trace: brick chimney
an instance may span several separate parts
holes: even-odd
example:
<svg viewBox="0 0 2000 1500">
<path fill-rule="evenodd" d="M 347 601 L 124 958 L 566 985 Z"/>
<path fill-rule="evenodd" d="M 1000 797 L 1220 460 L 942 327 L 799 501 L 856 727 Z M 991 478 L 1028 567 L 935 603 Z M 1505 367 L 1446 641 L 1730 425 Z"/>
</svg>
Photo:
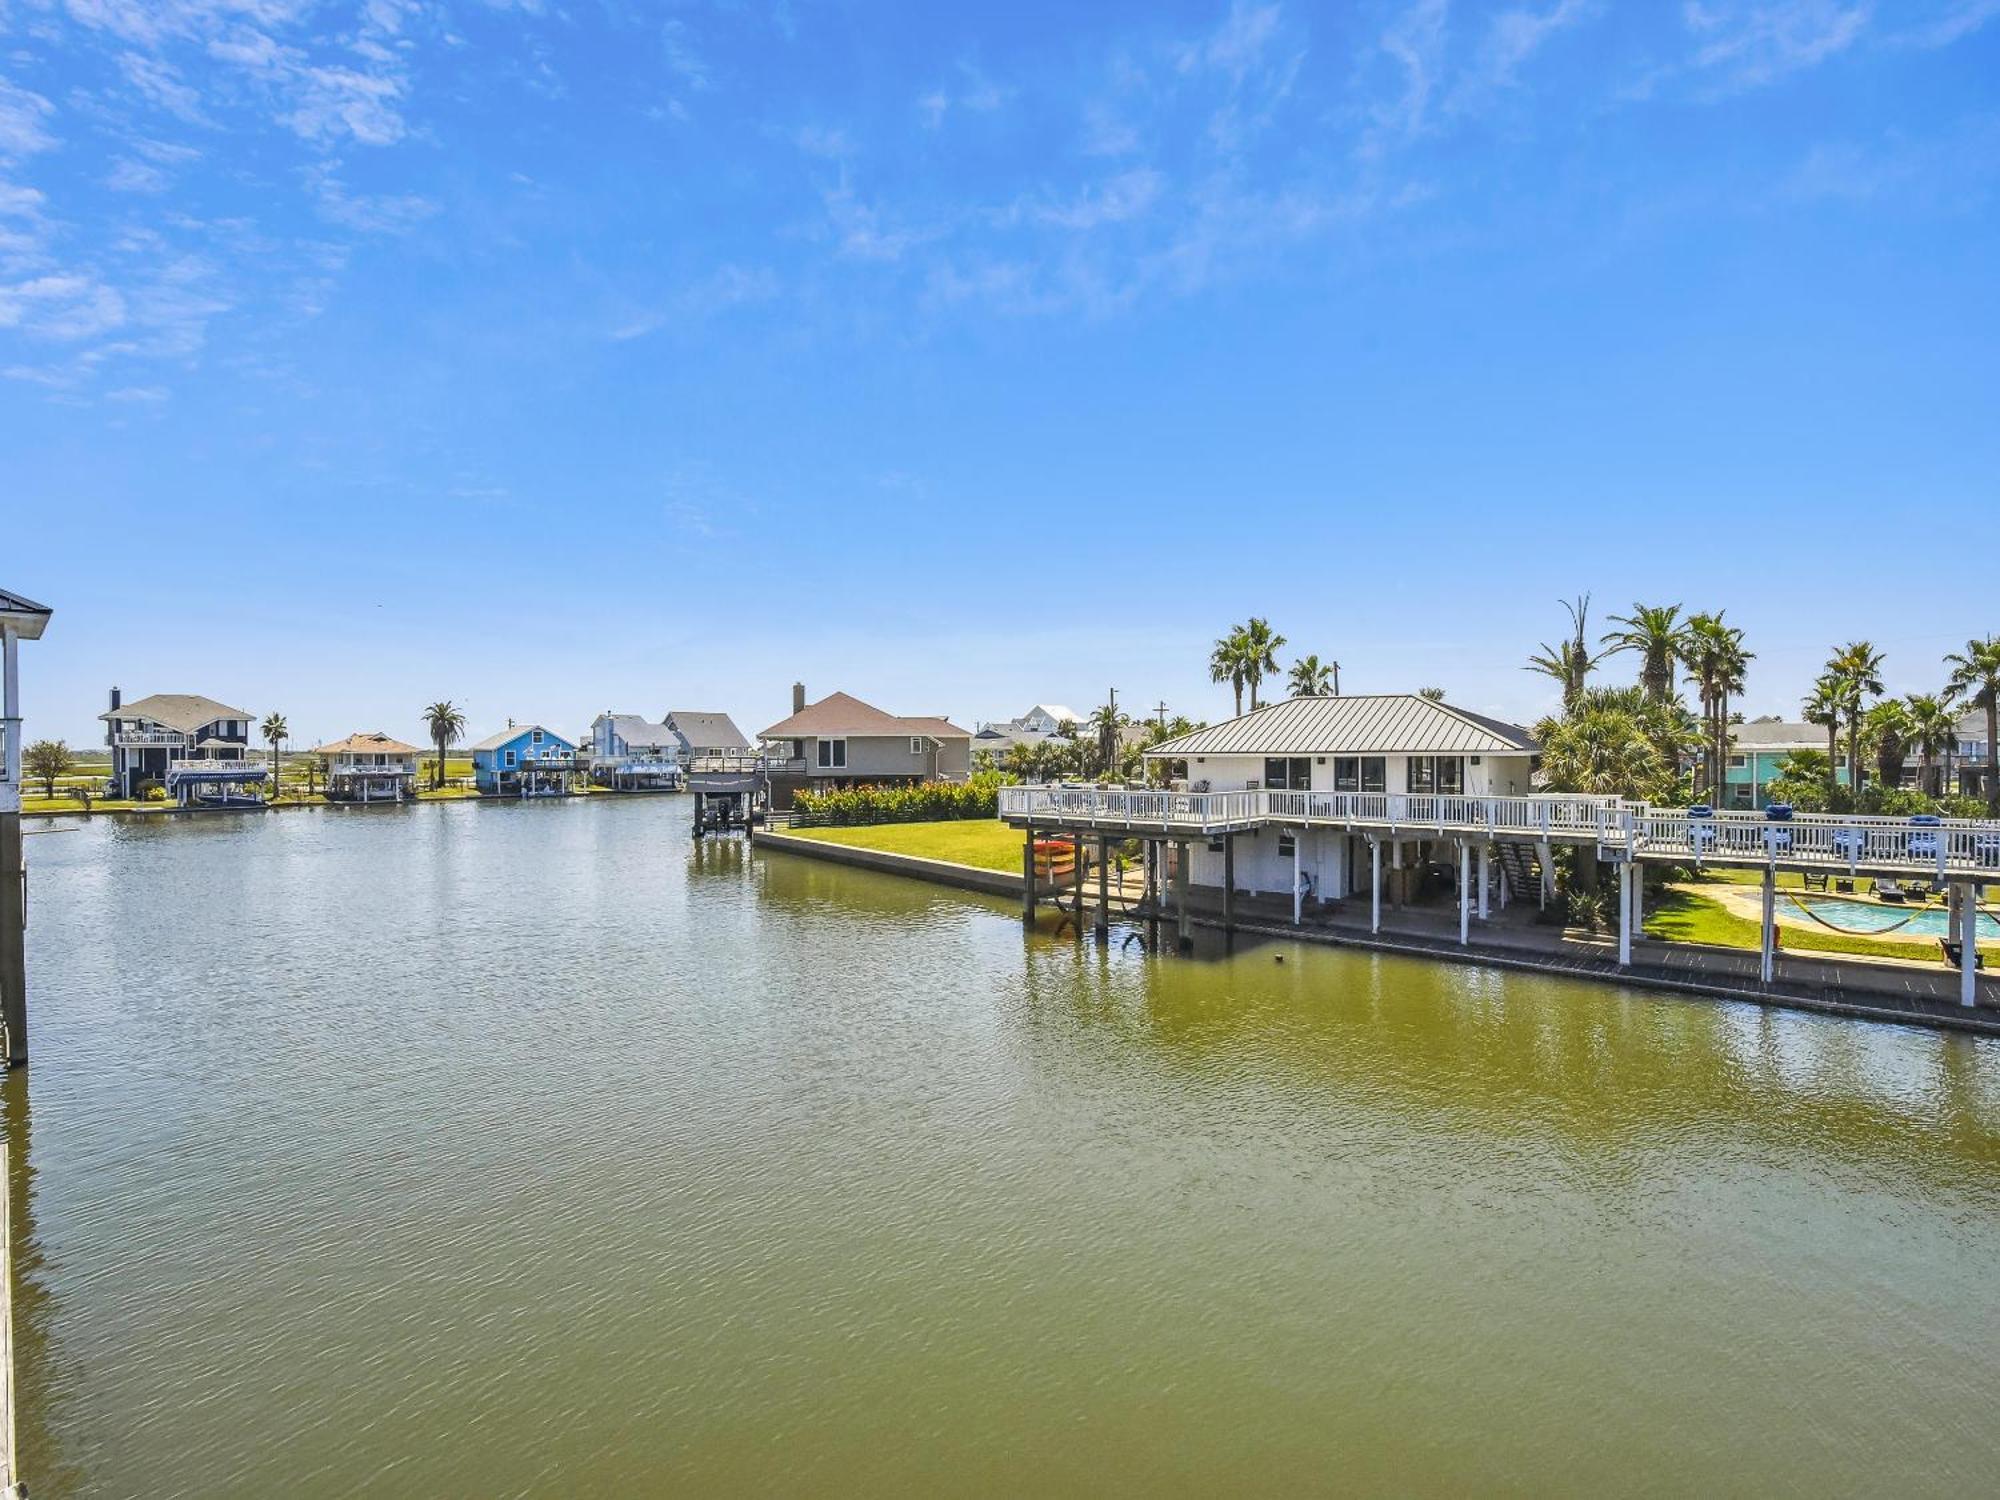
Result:
<svg viewBox="0 0 2000 1500">
<path fill-rule="evenodd" d="M 806 705 L 806 689 L 802 682 L 795 682 L 792 687 L 792 713 L 797 714 L 803 711 Z"/>
</svg>

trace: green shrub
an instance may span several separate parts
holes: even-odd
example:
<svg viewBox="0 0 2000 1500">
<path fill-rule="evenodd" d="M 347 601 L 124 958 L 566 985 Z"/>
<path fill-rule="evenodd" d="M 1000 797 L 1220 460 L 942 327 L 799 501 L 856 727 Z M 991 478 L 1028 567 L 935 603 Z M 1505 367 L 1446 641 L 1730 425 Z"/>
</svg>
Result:
<svg viewBox="0 0 2000 1500">
<path fill-rule="evenodd" d="M 997 817 L 997 792 L 1006 777 L 989 771 L 975 774 L 966 782 L 929 782 L 907 785 L 865 786 L 847 790 L 801 791 L 794 798 L 794 809 L 809 821 L 836 826 L 878 823 L 943 821 Z"/>
</svg>

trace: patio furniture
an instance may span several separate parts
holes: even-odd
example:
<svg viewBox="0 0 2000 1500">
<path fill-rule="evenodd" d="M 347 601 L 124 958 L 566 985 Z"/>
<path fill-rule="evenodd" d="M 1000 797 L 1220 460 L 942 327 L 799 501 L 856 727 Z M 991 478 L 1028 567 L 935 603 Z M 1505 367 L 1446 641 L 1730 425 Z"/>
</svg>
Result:
<svg viewBox="0 0 2000 1500">
<path fill-rule="evenodd" d="M 1767 849 L 1773 853 L 1788 853 L 1792 847 L 1792 832 L 1788 826 L 1793 816 L 1793 805 L 1781 803 L 1770 803 L 1765 809 L 1766 828 L 1765 835 Z M 1824 889 L 1824 876 L 1820 887 Z"/>
<path fill-rule="evenodd" d="M 1932 814 L 1918 814 L 1909 818 L 1913 831 L 1908 835 L 1907 844 L 1908 856 L 1913 859 L 1936 859 L 1939 853 L 1942 825 L 1942 818 Z"/>
<path fill-rule="evenodd" d="M 1714 847 L 1719 832 L 1711 820 L 1714 815 L 1712 806 L 1705 804 L 1694 804 L 1687 808 L 1689 846 L 1698 855 Z"/>
<path fill-rule="evenodd" d="M 1893 878 L 1883 878 L 1875 881 L 1875 894 L 1881 901 L 1899 904 L 1904 902 L 1906 893 Z"/>
</svg>

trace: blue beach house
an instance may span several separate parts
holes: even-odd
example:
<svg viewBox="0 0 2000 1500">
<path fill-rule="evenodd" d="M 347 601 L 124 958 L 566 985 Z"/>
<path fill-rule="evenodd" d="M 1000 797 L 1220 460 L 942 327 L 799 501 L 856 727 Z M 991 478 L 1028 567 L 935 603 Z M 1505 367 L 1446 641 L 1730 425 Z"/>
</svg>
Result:
<svg viewBox="0 0 2000 1500">
<path fill-rule="evenodd" d="M 1761 720 L 1730 725 L 1731 743 L 1725 773 L 1725 791 L 1721 805 L 1733 809 L 1760 809 L 1768 805 L 1767 784 L 1780 774 L 1793 751 L 1810 750 L 1825 756 L 1827 744 L 1826 728 L 1809 723 Z M 1845 786 L 1848 780 L 1846 765 L 1837 760 L 1834 772 L 1838 785 Z M 1845 730 L 1839 742 L 1845 754 Z"/>
<path fill-rule="evenodd" d="M 476 789 L 484 795 L 526 797 L 563 795 L 569 792 L 578 769 L 576 744 L 538 724 L 511 725 L 471 746 Z"/>
</svg>

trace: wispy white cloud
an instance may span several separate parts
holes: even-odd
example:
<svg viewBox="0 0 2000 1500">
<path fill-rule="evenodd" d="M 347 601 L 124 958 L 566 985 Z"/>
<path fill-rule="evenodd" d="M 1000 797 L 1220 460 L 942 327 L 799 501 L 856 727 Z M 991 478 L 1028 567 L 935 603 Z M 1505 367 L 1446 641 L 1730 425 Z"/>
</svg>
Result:
<svg viewBox="0 0 2000 1500">
<path fill-rule="evenodd" d="M 1869 25 L 1873 7 L 1868 3 L 1846 3 L 1842 0 L 1738 0 L 1734 3 L 1704 3 L 1700 0 L 1686 0 L 1681 14 L 1694 45 L 1689 67 L 1734 88 L 1757 87 L 1786 75 L 1816 66 L 1854 46 Z"/>
<path fill-rule="evenodd" d="M 17 161 L 48 149 L 55 143 L 47 124 L 54 112 L 49 100 L 0 78 L 0 161 Z"/>
<path fill-rule="evenodd" d="M 313 165 L 305 174 L 315 196 L 319 215 L 330 223 L 373 234 L 404 234 L 440 211 L 436 203 L 418 194 L 371 194 L 354 192 L 339 178 L 341 163 L 337 160 Z"/>
<path fill-rule="evenodd" d="M 973 114 L 987 114 L 999 110 L 1009 97 L 1007 91 L 985 76 L 975 64 L 962 61 L 958 66 L 955 78 L 924 92 L 917 100 L 918 113 L 926 127 L 934 130 L 942 127 L 948 115 L 954 111 Z"/>
</svg>

